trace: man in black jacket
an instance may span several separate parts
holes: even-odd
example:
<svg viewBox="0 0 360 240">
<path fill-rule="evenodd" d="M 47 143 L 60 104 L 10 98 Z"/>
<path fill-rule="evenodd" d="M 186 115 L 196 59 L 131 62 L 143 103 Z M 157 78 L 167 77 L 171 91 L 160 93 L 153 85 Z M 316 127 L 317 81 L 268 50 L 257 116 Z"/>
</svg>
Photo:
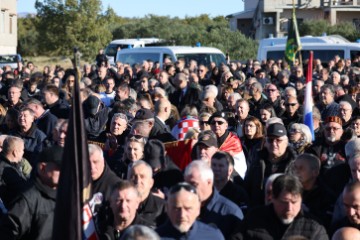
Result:
<svg viewBox="0 0 360 240">
<path fill-rule="evenodd" d="M 5 240 L 12 239 L 31 239 L 35 240 L 46 239 L 51 239 L 53 226 L 55 203 L 56 205 L 56 193 L 60 172 L 60 166 L 63 152 L 63 148 L 59 146 L 54 146 L 44 150 L 40 155 L 40 161 L 37 165 L 36 178 L 32 187 L 20 195 L 9 210 L 8 213 L 0 224 L 0 229 L 1 239 Z"/>
<path fill-rule="evenodd" d="M 137 213 L 142 217 L 150 223 L 152 224 L 152 227 L 156 227 L 163 223 L 165 218 L 165 204 L 164 200 L 156 196 L 151 193 L 151 189 L 154 183 L 153 177 L 152 179 L 153 174 L 151 166 L 147 163 L 141 160 L 134 163 L 130 171 L 129 179 L 134 183 L 137 189 L 140 194 L 141 201 Z"/>
<path fill-rule="evenodd" d="M 3 149 L 0 155 L 0 196 L 6 208 L 9 208 L 11 203 L 27 186 L 27 179 L 23 172 L 22 172 L 20 163 L 22 159 L 24 152 L 24 141 L 20 138 L 12 136 L 7 136 L 4 141 L 2 147 Z"/>
<path fill-rule="evenodd" d="M 243 239 L 262 240 L 279 239 L 286 239 L 291 236 L 302 236 L 308 239 L 315 240 L 325 240 L 329 239 L 323 226 L 319 224 L 301 211 L 302 197 L 302 185 L 296 177 L 288 175 L 283 175 L 276 178 L 273 183 L 272 196 L 272 204 L 253 209 L 248 214 L 245 219 L 242 227 Z"/>
<path fill-rule="evenodd" d="M 59 98 L 59 88 L 55 85 L 51 84 L 47 84 L 49 85 L 44 86 L 43 91 L 42 89 L 43 99 L 46 105 L 47 109 L 49 109 L 51 113 L 55 115 L 57 118 L 62 119 L 68 119 L 69 117 L 70 107 L 68 103 L 63 100 Z"/>
</svg>

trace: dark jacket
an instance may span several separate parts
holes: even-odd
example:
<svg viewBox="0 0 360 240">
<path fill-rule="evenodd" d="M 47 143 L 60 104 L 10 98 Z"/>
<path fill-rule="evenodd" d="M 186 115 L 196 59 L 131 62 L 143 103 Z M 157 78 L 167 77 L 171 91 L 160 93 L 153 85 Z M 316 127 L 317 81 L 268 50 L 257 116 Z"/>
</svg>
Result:
<svg viewBox="0 0 360 240">
<path fill-rule="evenodd" d="M 150 192 L 149 196 L 142 202 L 140 204 L 137 211 L 139 215 L 140 216 L 148 222 L 152 224 L 151 227 L 154 228 L 163 224 L 166 218 L 165 205 L 165 201 L 159 197 L 155 196 Z"/>
<path fill-rule="evenodd" d="M 121 231 L 116 231 L 113 226 L 107 226 L 105 232 L 99 234 L 99 239 L 102 240 L 120 240 L 121 238 L 129 227 L 135 225 L 144 225 L 150 227 L 150 223 L 149 223 L 144 219 L 137 215 L 136 215 L 133 221 L 128 227 Z"/>
<path fill-rule="evenodd" d="M 201 211 L 198 220 L 210 225 L 215 226 L 220 230 L 226 239 L 233 235 L 235 233 L 235 229 L 240 223 L 244 216 L 240 208 L 235 204 L 229 200 L 219 194 L 219 192 L 215 189 L 213 189 L 213 194 L 207 202 L 205 206 L 201 207 Z"/>
<path fill-rule="evenodd" d="M 243 237 L 242 239 L 251 240 L 275 240 L 286 239 L 291 236 L 296 235 L 303 236 L 310 240 L 329 240 L 328 236 L 323 226 L 319 224 L 308 216 L 302 212 L 297 215 L 292 223 L 288 225 L 284 225 L 279 219 L 276 215 L 274 208 L 272 204 L 268 205 L 257 208 L 251 210 L 246 217 L 243 223 L 242 229 Z"/>
<path fill-rule="evenodd" d="M 9 208 L 11 203 L 21 192 L 27 188 L 28 184 L 27 178 L 23 173 L 21 169 L 20 163 L 12 163 L 2 154 L 0 154 L 0 196 L 6 208 Z"/>
<path fill-rule="evenodd" d="M 56 190 L 52 189 L 45 185 L 38 179 L 36 179 L 34 185 L 20 196 L 0 224 L 1 240 L 13 239 L 44 240 L 52 240 L 52 235 L 55 205 L 56 203 Z"/>
<path fill-rule="evenodd" d="M 154 125 L 150 132 L 149 137 L 149 139 L 157 139 L 165 143 L 166 142 L 170 142 L 178 140 L 173 136 L 168 128 L 159 118 L 155 117 Z"/>
<path fill-rule="evenodd" d="M 156 229 L 157 234 L 158 233 L 162 240 L 199 240 L 203 239 L 210 240 L 220 240 L 224 239 L 224 238 L 221 232 L 217 229 L 203 223 L 199 221 L 195 221 L 189 231 L 185 233 L 181 233 L 180 231 L 173 227 L 173 226 L 169 220 L 165 224 Z"/>
<path fill-rule="evenodd" d="M 265 148 L 259 151 L 257 157 L 254 158 L 246 175 L 245 180 L 245 186 L 250 198 L 250 202 L 253 206 L 260 205 L 264 204 L 264 186 L 267 179 L 271 174 L 278 173 L 285 173 L 289 171 L 291 163 L 295 160 L 295 153 L 293 149 L 288 146 L 283 156 L 279 159 L 277 163 L 270 162 L 268 158 L 269 154 L 268 150 Z"/>
<path fill-rule="evenodd" d="M 260 109 L 265 103 L 269 103 L 270 102 L 261 95 L 261 97 L 257 102 L 256 100 L 252 98 L 248 100 L 250 109 L 249 114 L 259 119 L 261 119 L 260 114 Z"/>
<path fill-rule="evenodd" d="M 40 130 L 38 128 L 35 123 L 33 123 L 30 129 L 25 133 L 21 132 L 19 128 L 16 132 L 11 132 L 10 135 L 16 136 L 22 138 L 24 141 L 25 149 L 24 154 L 24 158 L 26 158 L 30 163 L 33 167 L 35 167 L 38 155 L 42 150 L 50 145 L 49 141 L 47 140 L 47 136 Z"/>
<path fill-rule="evenodd" d="M 97 115 L 93 116 L 89 114 L 85 110 L 85 127 L 87 134 L 89 140 L 93 141 L 97 141 L 101 138 L 102 140 L 101 133 L 105 132 L 107 123 L 111 109 L 107 107 L 101 103 L 101 105 L 99 111 L 95 114 Z"/>
<path fill-rule="evenodd" d="M 40 117 L 35 120 L 35 122 L 38 128 L 43 132 L 44 132 L 47 137 L 48 141 L 52 141 L 53 130 L 57 124 L 58 118 L 47 109 Z"/>
<path fill-rule="evenodd" d="M 100 177 L 100 178 L 94 181 L 93 180 L 92 189 L 93 194 L 100 192 L 102 193 L 105 201 L 110 199 L 109 198 L 111 193 L 110 193 L 112 186 L 116 183 L 120 181 L 120 178 L 117 177 L 115 173 L 111 171 L 111 170 L 106 163 L 104 171 Z"/>
<path fill-rule="evenodd" d="M 61 99 L 59 99 L 59 100 L 52 104 L 47 106 L 47 107 L 53 115 L 54 114 L 57 118 L 62 119 L 67 119 L 69 118 L 70 108 L 69 104 L 65 101 Z"/>
<path fill-rule="evenodd" d="M 181 112 L 186 105 L 195 105 L 199 110 L 201 105 L 200 96 L 200 92 L 198 89 L 192 88 L 189 86 L 188 86 L 184 96 L 182 97 L 181 98 L 182 92 L 181 88 L 177 90 L 171 95 L 169 97 L 170 102 L 177 107 L 178 111 Z"/>
<path fill-rule="evenodd" d="M 241 209 L 244 213 L 247 209 L 249 202 L 249 198 L 247 192 L 241 187 L 237 185 L 230 180 L 229 180 L 219 193 L 223 196 L 230 200 L 241 208 Z"/>
</svg>

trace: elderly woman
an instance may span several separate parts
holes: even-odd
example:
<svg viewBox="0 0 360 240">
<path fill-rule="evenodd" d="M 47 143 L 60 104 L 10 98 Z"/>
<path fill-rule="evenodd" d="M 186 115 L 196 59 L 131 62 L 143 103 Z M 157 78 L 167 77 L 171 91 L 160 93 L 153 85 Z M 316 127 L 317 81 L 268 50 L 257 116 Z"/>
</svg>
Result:
<svg viewBox="0 0 360 240">
<path fill-rule="evenodd" d="M 243 125 L 243 131 L 244 135 L 241 139 L 242 145 L 244 149 L 245 155 L 247 162 L 248 166 L 256 155 L 257 151 L 262 148 L 263 136 L 263 127 L 261 123 L 256 117 L 250 116 L 245 120 L 245 121 Z"/>
<path fill-rule="evenodd" d="M 312 136 L 309 127 L 304 124 L 297 123 L 293 123 L 290 128 L 289 135 L 290 145 L 293 147 L 297 154 L 301 154 L 304 153 L 307 148 L 311 146 L 312 140 Z"/>
</svg>

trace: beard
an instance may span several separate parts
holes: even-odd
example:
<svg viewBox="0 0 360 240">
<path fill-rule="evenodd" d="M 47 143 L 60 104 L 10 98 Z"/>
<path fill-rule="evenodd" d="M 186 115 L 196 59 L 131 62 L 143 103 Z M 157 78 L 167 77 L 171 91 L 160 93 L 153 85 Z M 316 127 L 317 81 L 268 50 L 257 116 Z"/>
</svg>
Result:
<svg viewBox="0 0 360 240">
<path fill-rule="evenodd" d="M 286 219 L 280 218 L 280 220 L 283 224 L 287 225 L 291 224 L 294 220 L 294 218 Z"/>
</svg>

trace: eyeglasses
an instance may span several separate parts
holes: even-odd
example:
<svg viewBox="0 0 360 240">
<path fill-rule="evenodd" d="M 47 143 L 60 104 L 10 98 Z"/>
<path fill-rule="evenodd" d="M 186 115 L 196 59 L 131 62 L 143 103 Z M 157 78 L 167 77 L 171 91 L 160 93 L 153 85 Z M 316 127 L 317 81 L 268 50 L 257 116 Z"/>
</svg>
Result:
<svg viewBox="0 0 360 240">
<path fill-rule="evenodd" d="M 213 125 L 217 125 L 215 124 L 220 125 L 221 125 L 225 123 L 226 122 L 220 121 L 213 121 L 209 124 Z"/>
<path fill-rule="evenodd" d="M 199 123 L 201 126 L 206 125 L 210 124 L 209 123 L 208 121 L 199 121 Z"/>
<path fill-rule="evenodd" d="M 265 91 L 270 92 L 274 92 L 278 90 L 276 89 L 268 89 Z"/>
<path fill-rule="evenodd" d="M 325 129 L 330 132 L 331 130 L 335 132 L 343 128 L 335 127 L 326 127 Z"/>
<path fill-rule="evenodd" d="M 296 103 L 286 103 L 285 106 L 296 106 L 298 104 Z"/>
<path fill-rule="evenodd" d="M 192 185 L 186 182 L 181 182 L 175 185 L 176 186 L 171 187 L 169 193 L 172 194 L 179 192 L 182 188 L 183 189 L 194 194 L 197 194 L 196 188 Z"/>
</svg>

